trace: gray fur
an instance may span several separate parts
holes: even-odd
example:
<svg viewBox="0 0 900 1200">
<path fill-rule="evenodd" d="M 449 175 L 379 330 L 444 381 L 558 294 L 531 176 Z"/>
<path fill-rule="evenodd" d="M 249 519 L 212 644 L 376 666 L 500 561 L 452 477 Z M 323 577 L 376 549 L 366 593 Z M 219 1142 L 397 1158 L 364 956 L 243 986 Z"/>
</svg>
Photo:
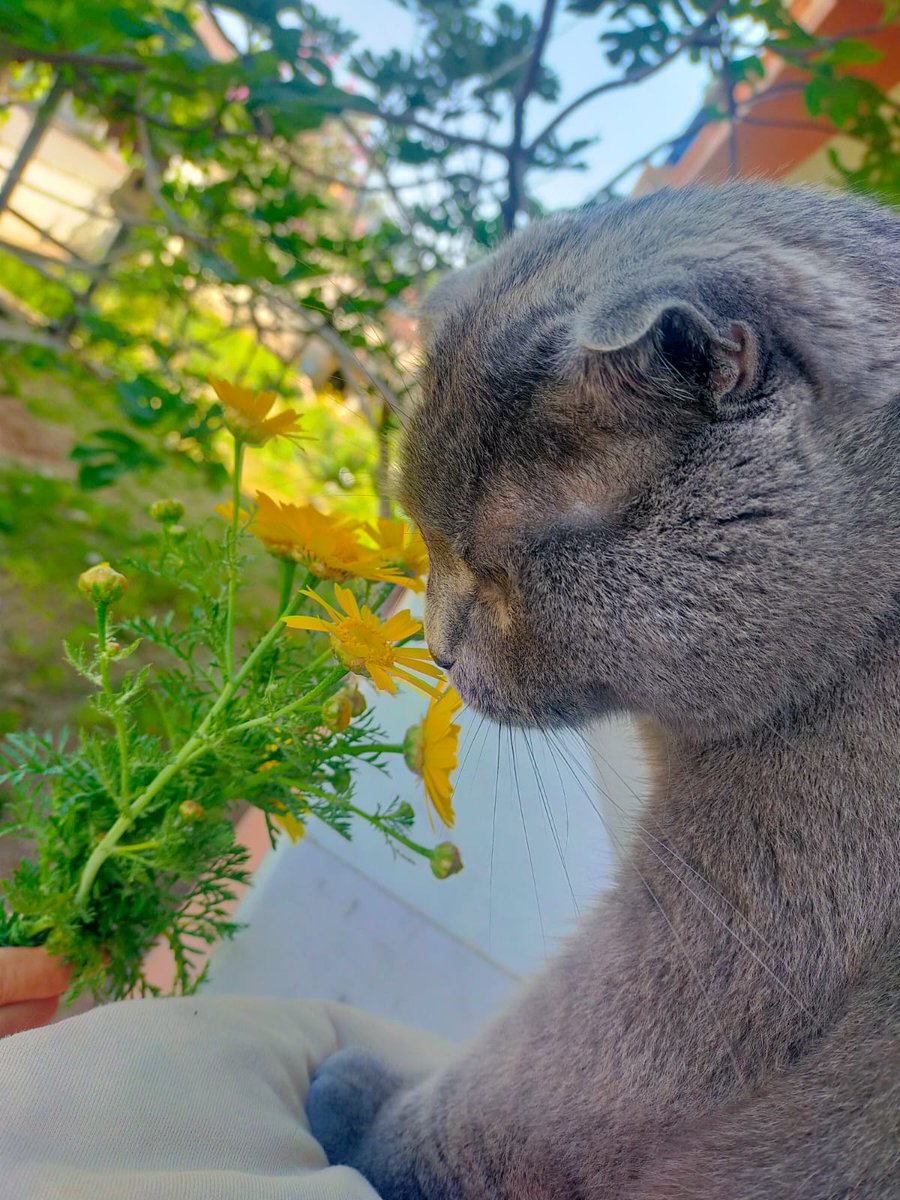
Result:
<svg viewBox="0 0 900 1200">
<path fill-rule="evenodd" d="M 635 714 L 656 771 L 628 865 L 561 955 L 451 1069 L 410 1092 L 391 1094 L 362 1139 L 332 1152 L 364 1170 L 386 1200 L 846 1200 L 898 1200 L 900 1186 L 900 223 L 892 213 L 846 197 L 740 185 L 657 196 L 541 223 L 510 239 L 485 265 L 433 295 L 423 402 L 412 419 L 404 457 L 404 497 L 432 551 L 426 617 L 429 640 L 467 702 L 501 722 L 528 725 L 578 724 L 618 709 Z M 332 1120 L 354 1086 L 347 1069 L 330 1102 Z"/>
</svg>

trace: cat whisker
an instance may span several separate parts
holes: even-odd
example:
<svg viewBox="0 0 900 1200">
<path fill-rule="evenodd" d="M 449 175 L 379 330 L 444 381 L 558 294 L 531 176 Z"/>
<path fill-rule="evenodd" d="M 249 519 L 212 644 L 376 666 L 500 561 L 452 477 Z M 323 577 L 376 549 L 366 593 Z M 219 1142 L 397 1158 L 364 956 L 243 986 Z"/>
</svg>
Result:
<svg viewBox="0 0 900 1200">
<path fill-rule="evenodd" d="M 456 775 L 458 785 L 475 743 L 485 721 L 485 717 L 482 714 L 475 728 L 474 732 L 466 737 L 467 745 L 463 760 L 458 769 Z"/>
<path fill-rule="evenodd" d="M 704 875 L 691 864 L 667 841 L 660 838 L 640 820 L 635 819 L 634 826 L 661 847 L 664 852 L 673 858 L 728 907 L 735 915 L 739 917 L 766 948 L 777 954 L 775 948 L 764 935 L 740 909 Z M 589 754 L 593 758 L 599 758 L 606 768 L 610 770 L 638 803 L 643 805 L 643 799 L 640 795 L 621 774 L 580 731 L 576 731 Z M 611 804 L 623 815 L 628 815 L 608 792 L 603 792 Z M 669 783 L 671 772 L 671 759 L 669 759 Z"/>
<path fill-rule="evenodd" d="M 719 1019 L 711 998 L 698 970 L 678 932 L 650 883 L 634 861 L 629 863 L 671 932 L 697 985 L 715 1028 L 722 1040 L 722 1044 L 740 1083 L 746 1085 L 746 1078 L 735 1053 L 732 1043 Z M 616 847 L 621 857 L 624 857 L 624 850 L 620 840 L 610 827 L 586 790 L 580 785 L 599 818 L 607 835 Z M 571 766 L 561 747 L 557 744 L 556 749 L 562 754 L 564 762 L 571 770 Z M 549 730 L 544 730 L 554 759 L 553 743 L 549 738 Z"/>
<path fill-rule="evenodd" d="M 482 715 L 481 722 L 485 730 L 485 734 L 480 746 L 473 773 L 477 778 L 481 762 L 488 739 L 490 727 L 490 723 L 484 715 Z"/>
<path fill-rule="evenodd" d="M 806 1016 L 812 1015 L 797 995 L 757 953 L 732 928 L 673 868 L 643 835 L 644 831 L 642 826 L 638 825 L 639 831 L 636 835 L 642 844 L 672 876 L 752 958 Z M 564 756 L 564 762 L 582 789 L 608 833 L 612 836 L 608 826 L 590 794 L 578 778 L 570 762 Z M 603 795 L 621 811 L 621 809 L 605 791 Z M 742 914 L 732 905 L 732 909 L 746 921 Z M 596 786 L 596 781 L 591 780 L 592 785 Z M 614 839 L 618 847 L 618 839 Z M 630 863 L 636 869 L 636 864 Z"/>
<path fill-rule="evenodd" d="M 497 756 L 495 778 L 495 786 L 493 804 L 490 850 L 489 875 L 488 931 L 488 946 L 492 949 L 493 878 L 496 837 L 496 825 L 498 802 L 501 753 L 501 743 L 503 727 L 502 723 L 497 724 Z"/>
<path fill-rule="evenodd" d="M 580 907 L 572 883 L 568 868 L 552 813 L 551 807 L 544 783 L 539 771 L 536 758 L 529 734 L 526 728 L 523 732 L 527 752 L 529 756 L 543 809 L 566 881 L 576 915 L 580 913 Z"/>
<path fill-rule="evenodd" d="M 534 866 L 534 861 L 527 827 L 519 782 L 512 728 L 508 726 L 507 730 L 511 762 L 516 795 L 522 823 L 539 921 L 544 949 L 546 955 L 548 950 L 542 909 Z"/>
</svg>

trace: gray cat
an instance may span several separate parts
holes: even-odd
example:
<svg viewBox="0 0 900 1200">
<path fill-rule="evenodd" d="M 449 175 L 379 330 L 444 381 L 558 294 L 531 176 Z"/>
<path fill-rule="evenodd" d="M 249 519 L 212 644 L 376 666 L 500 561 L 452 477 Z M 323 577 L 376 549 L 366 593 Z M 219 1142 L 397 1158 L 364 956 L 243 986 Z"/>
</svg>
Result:
<svg viewBox="0 0 900 1200">
<path fill-rule="evenodd" d="M 851 198 L 739 184 L 659 196 L 560 217 L 518 233 L 486 261 L 439 286 L 426 307 L 429 345 L 422 403 L 411 418 L 404 455 L 403 501 L 424 532 L 432 556 L 425 625 L 431 647 L 470 706 L 505 724 L 575 726 L 616 710 L 636 715 L 656 776 L 617 888 L 587 918 L 562 954 L 448 1071 L 406 1092 L 377 1062 L 350 1051 L 329 1060 L 312 1085 L 308 1116 L 331 1161 L 358 1166 L 386 1200 L 885 1200 L 900 1197 L 900 226 L 893 213 Z"/>
</svg>

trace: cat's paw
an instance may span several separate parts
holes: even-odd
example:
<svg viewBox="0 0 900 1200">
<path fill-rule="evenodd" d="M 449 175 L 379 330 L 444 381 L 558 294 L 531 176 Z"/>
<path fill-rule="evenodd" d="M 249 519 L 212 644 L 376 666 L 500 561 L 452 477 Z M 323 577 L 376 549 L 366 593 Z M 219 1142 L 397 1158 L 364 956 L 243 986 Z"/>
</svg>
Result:
<svg viewBox="0 0 900 1200">
<path fill-rule="evenodd" d="M 364 1141 L 382 1107 L 401 1087 L 401 1080 L 369 1053 L 348 1048 L 327 1058 L 312 1079 L 307 1100 L 307 1115 L 312 1133 L 321 1146 L 331 1164 L 359 1165 L 360 1153 Z"/>
</svg>

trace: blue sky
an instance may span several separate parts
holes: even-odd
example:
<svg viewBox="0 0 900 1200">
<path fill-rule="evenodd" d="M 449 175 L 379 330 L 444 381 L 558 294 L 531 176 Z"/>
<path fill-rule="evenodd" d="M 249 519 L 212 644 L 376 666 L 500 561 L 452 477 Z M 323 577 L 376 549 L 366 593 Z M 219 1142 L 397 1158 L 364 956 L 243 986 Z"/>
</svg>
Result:
<svg viewBox="0 0 900 1200">
<path fill-rule="evenodd" d="M 705 69 L 684 60 L 678 60 L 649 80 L 586 105 L 562 127 L 561 133 L 572 138 L 600 135 L 600 143 L 587 151 L 588 172 L 559 172 L 536 188 L 540 200 L 549 208 L 569 207 L 587 199 L 621 168 L 658 143 L 684 129 L 702 103 L 702 92 L 708 77 Z M 530 113 L 533 132 L 539 129 L 556 110 L 613 74 L 603 57 L 597 38 L 601 22 L 578 17 L 563 10 L 556 20 L 555 33 L 546 53 L 547 60 L 559 73 L 564 85 L 560 104 L 553 108 L 534 102 Z M 378 52 L 395 47 L 408 50 L 415 45 L 416 29 L 408 13 L 391 0 L 317 0 L 320 12 L 340 19 L 345 26 L 359 34 L 359 46 Z M 543 0 L 518 0 L 515 7 L 539 14 Z"/>
</svg>

